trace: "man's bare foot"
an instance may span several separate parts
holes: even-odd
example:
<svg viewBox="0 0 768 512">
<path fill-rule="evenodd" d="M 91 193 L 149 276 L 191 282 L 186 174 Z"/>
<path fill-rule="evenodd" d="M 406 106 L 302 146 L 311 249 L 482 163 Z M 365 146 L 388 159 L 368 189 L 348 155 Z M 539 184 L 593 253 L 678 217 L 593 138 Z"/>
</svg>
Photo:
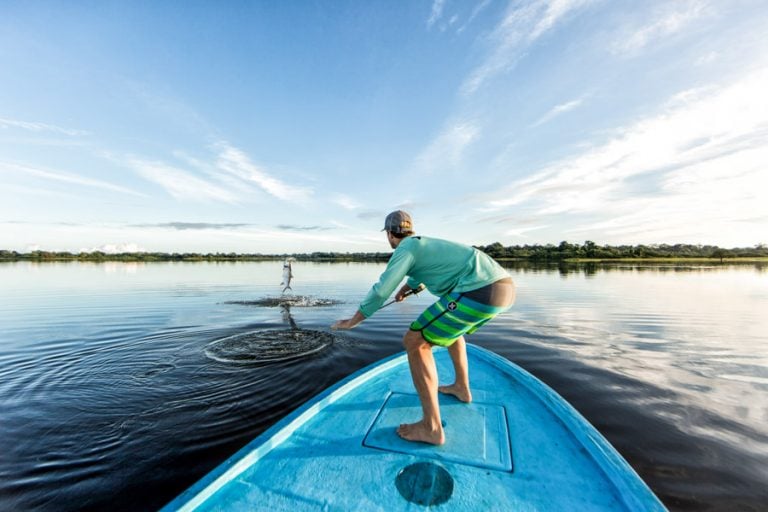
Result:
<svg viewBox="0 0 768 512">
<path fill-rule="evenodd" d="M 445 394 L 449 394 L 454 396 L 461 401 L 469 404 L 472 400 L 472 396 L 471 392 L 468 387 L 459 386 L 455 384 L 450 385 L 442 386 L 438 386 L 438 391 Z"/>
<path fill-rule="evenodd" d="M 441 425 L 437 430 L 430 428 L 422 419 L 422 421 L 410 424 L 401 424 L 397 430 L 397 434 L 402 438 L 408 441 L 421 442 L 436 445 L 440 445 L 444 444 L 445 440 L 444 432 Z"/>
</svg>

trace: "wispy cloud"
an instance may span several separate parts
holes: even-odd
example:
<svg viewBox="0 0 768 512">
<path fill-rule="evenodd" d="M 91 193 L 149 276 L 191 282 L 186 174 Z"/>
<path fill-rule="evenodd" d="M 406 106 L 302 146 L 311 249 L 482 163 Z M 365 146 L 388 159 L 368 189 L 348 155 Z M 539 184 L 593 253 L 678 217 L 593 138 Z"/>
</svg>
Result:
<svg viewBox="0 0 768 512">
<path fill-rule="evenodd" d="M 252 202 L 260 195 L 260 191 L 284 201 L 305 201 L 311 196 L 312 190 L 305 187 L 291 185 L 284 181 L 274 177 L 263 168 L 253 163 L 245 152 L 225 142 L 219 142 L 213 146 L 214 153 L 209 160 L 192 157 L 185 152 L 179 151 L 172 152 L 177 162 L 172 164 L 162 161 L 131 157 L 124 159 L 140 176 L 163 187 L 172 196 L 181 200 L 209 200 L 236 203 Z M 114 162 L 119 160 L 113 156 L 105 155 Z"/>
<path fill-rule="evenodd" d="M 445 0 L 434 0 L 432 6 L 427 24 L 427 28 L 430 30 L 436 26 L 442 33 L 457 26 L 456 33 L 461 34 L 477 17 L 477 16 L 491 4 L 491 0 L 484 0 L 477 2 L 453 2 L 450 7 L 453 13 L 446 14 L 447 10 L 447 4 Z M 461 23 L 462 18 L 467 18 Z"/>
<path fill-rule="evenodd" d="M 141 197 L 147 197 L 143 194 L 127 188 L 111 183 L 57 170 L 43 169 L 26 165 L 0 161 L 0 172 L 17 173 L 21 173 L 46 180 L 72 184 L 82 186 L 97 188 L 104 190 L 128 194 Z"/>
<path fill-rule="evenodd" d="M 546 113 L 537 121 L 531 127 L 536 127 L 546 123 L 558 116 L 574 109 L 580 106 L 585 99 L 580 98 L 557 105 Z"/>
<path fill-rule="evenodd" d="M 463 155 L 472 142 L 479 138 L 480 130 L 475 123 L 467 121 L 461 121 L 450 125 L 437 135 L 435 139 L 417 156 L 414 167 L 419 171 L 429 173 L 438 170 L 454 169 L 461 163 Z"/>
<path fill-rule="evenodd" d="M 217 146 L 220 150 L 216 164 L 217 168 L 233 175 L 241 180 L 255 184 L 269 194 L 279 199 L 287 201 L 300 201 L 307 200 L 312 194 L 312 189 L 293 185 L 272 176 L 264 169 L 252 162 L 244 152 L 224 142 L 220 142 Z"/>
<path fill-rule="evenodd" d="M 445 4 L 445 0 L 434 0 L 432 6 L 430 16 L 427 22 L 427 27 L 430 28 L 441 18 Z"/>
<path fill-rule="evenodd" d="M 457 30 L 458 33 L 462 33 L 482 11 L 490 5 L 491 0 L 483 0 L 476 4 L 466 22 L 461 25 Z"/>
<path fill-rule="evenodd" d="M 335 229 L 331 227 L 316 226 L 304 226 L 288 225 L 283 224 L 276 226 L 276 228 L 285 231 L 325 231 Z"/>
<path fill-rule="evenodd" d="M 526 233 L 540 230 L 545 229 L 549 227 L 548 225 L 539 225 L 541 226 L 536 226 L 521 228 L 507 230 L 504 234 L 509 237 L 518 238 L 528 238 L 528 235 Z"/>
<path fill-rule="evenodd" d="M 534 208 L 537 215 L 565 215 L 592 214 L 609 215 L 612 219 L 585 226 L 586 230 L 604 230 L 615 235 L 633 230 L 646 231 L 656 222 L 683 231 L 707 220 L 725 224 L 768 215 L 768 202 L 759 200 L 757 191 L 768 189 L 768 175 L 764 166 L 768 159 L 768 98 L 763 92 L 768 89 L 768 71 L 763 69 L 725 87 L 697 89 L 675 96 L 660 113 L 621 130 L 612 140 L 544 168 L 527 179 L 519 180 L 490 202 L 491 210 L 498 211 L 523 206 Z M 727 210 L 718 209 L 717 204 L 730 204 Z"/>
<path fill-rule="evenodd" d="M 0 118 L 0 129 L 14 128 L 18 128 L 29 131 L 36 132 L 51 132 L 71 136 L 84 136 L 90 134 L 87 131 L 65 128 L 50 124 L 38 122 L 32 122 Z"/>
<path fill-rule="evenodd" d="M 383 219 L 387 213 L 382 213 L 381 211 L 367 210 L 361 212 L 356 215 L 357 218 L 362 220 Z M 382 223 L 383 225 L 383 220 Z"/>
<path fill-rule="evenodd" d="M 332 202 L 338 205 L 347 210 L 355 210 L 361 207 L 363 204 L 353 198 L 343 194 L 337 194 L 332 198 Z"/>
<path fill-rule="evenodd" d="M 96 247 L 85 247 L 80 249 L 80 252 L 92 252 L 99 251 L 108 254 L 134 253 L 147 252 L 146 249 L 135 243 L 129 242 L 130 243 L 116 244 L 107 244 Z"/>
<path fill-rule="evenodd" d="M 130 226 L 130 227 L 151 228 L 163 228 L 172 229 L 180 231 L 193 230 L 218 230 L 237 229 L 251 226 L 251 224 L 243 223 L 218 223 L 196 222 L 169 222 L 165 223 L 139 224 Z"/>
<path fill-rule="evenodd" d="M 656 13 L 653 19 L 642 26 L 633 28 L 625 28 L 621 30 L 621 39 L 612 46 L 612 53 L 634 55 L 648 45 L 662 41 L 672 35 L 680 32 L 694 21 L 707 13 L 709 9 L 708 2 L 697 0 L 690 0 L 686 2 L 666 2 L 662 11 Z"/>
<path fill-rule="evenodd" d="M 592 0 L 550 0 L 542 2 L 544 9 L 532 31 L 527 38 L 529 42 L 536 40 L 543 34 L 553 28 L 559 20 L 560 20 L 569 12 L 579 8 L 592 2 Z"/>
<path fill-rule="evenodd" d="M 240 199 L 238 193 L 165 163 L 156 161 L 149 161 L 133 158 L 128 160 L 129 165 L 140 175 L 146 179 L 159 185 L 163 188 L 172 196 L 177 199 L 183 199 L 223 201 L 229 203 L 238 203 Z"/>
<path fill-rule="evenodd" d="M 0 223 L 4 224 L 27 225 L 39 225 L 39 222 L 34 222 L 26 220 L 7 220 L 5 221 L 0 221 Z M 61 221 L 57 222 L 53 222 L 45 223 L 46 225 L 57 226 L 82 226 L 82 223 L 66 222 Z"/>
<path fill-rule="evenodd" d="M 720 53 L 716 51 L 711 51 L 702 55 L 696 60 L 695 64 L 698 66 L 702 66 L 710 64 L 716 61 L 720 58 Z"/>
<path fill-rule="evenodd" d="M 563 20 L 568 14 L 594 2 L 596 0 L 532 0 L 524 3 L 512 2 L 501 22 L 494 30 L 490 37 L 491 50 L 481 64 L 475 68 L 463 84 L 461 89 L 463 93 L 468 95 L 477 91 L 482 85 L 495 76 L 510 70 L 525 53 L 528 47 Z"/>
<path fill-rule="evenodd" d="M 427 27 L 430 31 L 433 27 L 437 26 L 440 32 L 444 32 L 458 25 L 456 32 L 461 34 L 483 10 L 490 5 L 491 0 L 484 0 L 472 3 L 466 2 L 452 3 L 453 10 L 464 11 L 460 14 L 456 13 L 446 15 L 446 0 L 434 0 L 427 23 Z M 473 5 L 472 9 L 464 22 L 459 25 L 460 20 L 466 15 L 467 8 Z"/>
<path fill-rule="evenodd" d="M 289 230 L 276 228 L 271 230 L 264 229 L 260 230 L 256 229 L 252 230 L 235 231 L 227 233 L 228 237 L 242 240 L 245 244 L 257 242 L 273 243 L 280 247 L 279 252 L 287 250 L 299 250 L 308 243 L 317 243 L 321 247 L 326 247 L 330 250 L 336 250 L 340 247 L 369 245 L 372 240 L 381 244 L 383 242 L 381 238 L 362 236 L 358 234 L 350 235 L 335 235 L 326 230 L 316 233 L 311 230 Z M 296 249 L 285 249 L 289 244 L 295 244 Z"/>
</svg>

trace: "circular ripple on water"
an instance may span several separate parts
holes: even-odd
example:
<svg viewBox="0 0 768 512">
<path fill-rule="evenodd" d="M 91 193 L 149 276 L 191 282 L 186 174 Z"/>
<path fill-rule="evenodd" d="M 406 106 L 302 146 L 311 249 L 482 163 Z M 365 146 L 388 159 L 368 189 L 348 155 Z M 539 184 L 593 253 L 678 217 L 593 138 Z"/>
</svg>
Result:
<svg viewBox="0 0 768 512">
<path fill-rule="evenodd" d="M 244 333 L 217 340 L 209 344 L 205 349 L 206 356 L 218 362 L 234 364 L 255 365 L 279 362 L 306 357 L 319 352 L 333 343 L 333 336 L 329 333 L 319 331 L 298 329 L 288 330 L 263 330 Z"/>
</svg>

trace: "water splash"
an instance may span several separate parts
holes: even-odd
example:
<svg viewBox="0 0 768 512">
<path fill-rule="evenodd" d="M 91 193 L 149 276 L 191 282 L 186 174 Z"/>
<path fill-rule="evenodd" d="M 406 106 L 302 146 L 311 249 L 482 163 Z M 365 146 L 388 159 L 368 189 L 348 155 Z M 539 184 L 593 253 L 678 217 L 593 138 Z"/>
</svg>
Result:
<svg viewBox="0 0 768 512">
<path fill-rule="evenodd" d="M 343 301 L 327 298 L 320 298 L 308 296 L 301 296 L 288 295 L 276 297 L 267 297 L 255 300 L 231 301 L 226 301 L 225 304 L 230 304 L 247 306 L 270 307 L 276 307 L 286 305 L 293 307 L 318 307 L 338 305 L 343 303 Z"/>
</svg>

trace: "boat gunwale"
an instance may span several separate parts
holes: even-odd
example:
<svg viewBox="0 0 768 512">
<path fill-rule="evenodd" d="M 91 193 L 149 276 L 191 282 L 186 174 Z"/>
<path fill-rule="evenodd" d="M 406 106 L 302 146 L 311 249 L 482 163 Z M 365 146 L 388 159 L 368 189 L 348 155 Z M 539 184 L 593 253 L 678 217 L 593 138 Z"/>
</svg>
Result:
<svg viewBox="0 0 768 512">
<path fill-rule="evenodd" d="M 401 352 L 365 366 L 322 391 L 267 429 L 240 449 L 162 508 L 160 512 L 194 510 L 228 482 L 290 437 L 291 434 L 329 405 L 371 379 L 407 361 L 407 355 Z"/>
<path fill-rule="evenodd" d="M 607 479 L 613 484 L 619 498 L 630 510 L 663 511 L 667 510 L 659 499 L 631 466 L 596 428 L 564 398 L 542 381 L 518 365 L 491 351 L 468 343 L 468 351 L 474 351 L 478 357 L 511 374 L 545 406 L 551 411 L 554 417 L 564 425 L 566 429 L 586 451 Z"/>
</svg>

